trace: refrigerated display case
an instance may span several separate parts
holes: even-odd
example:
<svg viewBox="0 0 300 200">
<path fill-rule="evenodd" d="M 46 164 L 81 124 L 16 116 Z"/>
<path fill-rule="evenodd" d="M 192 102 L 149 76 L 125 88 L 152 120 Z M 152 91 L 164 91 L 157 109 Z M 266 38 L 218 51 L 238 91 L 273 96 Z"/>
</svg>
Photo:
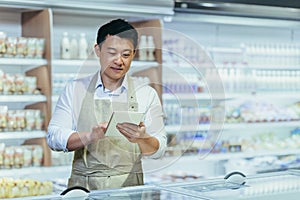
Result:
<svg viewBox="0 0 300 200">
<path fill-rule="evenodd" d="M 172 184 L 163 186 L 174 191 L 181 191 L 190 194 L 198 195 L 200 197 L 204 199 L 224 200 L 235 199 L 253 199 L 257 200 L 264 199 L 272 199 L 276 200 L 283 199 L 291 200 L 294 199 L 298 199 L 300 192 L 300 183 L 299 170 L 294 171 L 290 170 L 290 171 L 271 173 L 260 174 L 244 177 L 244 179 L 238 178 L 233 179 L 229 180 L 230 178 L 207 180 L 201 182 Z M 231 175 L 235 176 L 238 174 L 227 174 L 232 177 Z"/>
<path fill-rule="evenodd" d="M 89 193 L 84 192 L 84 190 L 77 188 L 78 199 L 84 199 L 89 200 L 100 199 L 121 200 L 119 199 L 144 200 L 152 199 L 150 200 L 191 199 L 216 200 L 223 200 L 246 199 L 250 200 L 271 199 L 278 200 L 282 199 L 291 200 L 297 200 L 300 194 L 300 174 L 299 170 L 290 170 L 283 172 L 277 172 L 254 175 L 246 177 L 245 175 L 237 171 L 228 174 L 223 178 L 217 178 L 198 181 L 189 181 L 180 183 L 160 184 L 155 184 L 117 189 L 101 190 L 89 191 Z M 64 195 L 59 194 L 22 198 L 25 199 L 54 199 L 67 199 L 68 194 L 71 196 L 69 192 L 65 193 L 63 191 Z M 74 196 L 68 199 L 74 199 Z"/>
<path fill-rule="evenodd" d="M 208 80 L 214 78 L 216 74 L 220 76 L 224 87 L 225 97 L 219 104 L 224 106 L 225 112 L 224 122 L 217 140 L 210 143 L 213 147 L 204 158 L 202 152 L 210 149 L 206 142 L 209 138 L 207 132 L 210 128 L 211 124 L 208 119 L 212 113 L 210 91 L 204 89 L 192 95 L 179 91 L 163 93 L 164 108 L 166 109 L 167 119 L 166 129 L 174 144 L 168 150 L 170 157 L 164 158 L 163 163 L 173 158 L 172 154 L 177 154 L 181 151 L 181 156 L 177 159 L 176 164 L 166 166 L 160 174 L 165 175 L 184 170 L 190 175 L 201 176 L 209 177 L 223 175 L 232 170 L 241 170 L 248 174 L 260 173 L 269 171 L 284 170 L 288 168 L 299 168 L 299 139 L 297 134 L 299 129 L 299 121 L 298 106 L 300 100 L 299 91 L 299 36 L 299 21 L 274 18 L 234 16 L 219 16 L 215 13 L 210 15 L 204 13 L 176 12 L 172 21 L 165 22 L 164 27 L 170 30 L 177 31 L 199 44 L 198 49 L 207 52 L 214 64 L 215 68 L 207 69 L 208 73 L 200 73 L 195 66 L 178 62 L 183 57 L 191 63 L 196 59 L 201 60 L 202 56 L 195 54 L 196 50 L 187 45 L 182 38 L 176 34 L 164 35 L 164 49 L 184 49 L 183 53 L 179 56 L 169 55 L 166 50 L 163 55 L 163 83 L 181 89 L 180 79 L 176 82 L 172 79 L 169 68 L 174 69 L 185 75 L 188 83 L 194 84 L 194 80 Z M 177 125 L 173 119 L 181 119 L 185 122 L 195 117 L 195 109 L 198 113 L 198 124 Z M 188 141 L 190 145 L 189 150 L 181 149 Z M 293 114 L 289 115 L 291 108 L 295 108 Z M 202 170 L 197 171 L 197 167 Z M 193 104 L 189 102 L 198 102 Z"/>
</svg>

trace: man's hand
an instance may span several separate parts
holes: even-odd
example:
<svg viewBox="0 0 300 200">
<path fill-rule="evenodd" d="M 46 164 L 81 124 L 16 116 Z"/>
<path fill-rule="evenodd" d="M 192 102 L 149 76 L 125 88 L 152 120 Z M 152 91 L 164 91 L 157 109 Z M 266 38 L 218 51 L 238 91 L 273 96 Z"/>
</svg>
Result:
<svg viewBox="0 0 300 200">
<path fill-rule="evenodd" d="M 105 131 L 108 125 L 108 123 L 106 122 L 102 122 L 92 128 L 92 132 L 90 133 L 90 137 L 89 139 L 91 143 L 98 141 L 99 139 L 103 139 L 105 136 Z"/>
<path fill-rule="evenodd" d="M 108 124 L 107 122 L 103 122 L 93 127 L 91 132 L 76 132 L 72 133 L 68 140 L 67 145 L 67 149 L 70 151 L 76 150 L 84 147 L 85 146 L 98 141 L 100 139 L 104 138 L 105 136 L 105 134 L 104 134 Z"/>
<path fill-rule="evenodd" d="M 118 123 L 116 127 L 120 132 L 122 134 L 131 142 L 134 143 L 140 143 L 138 142 L 145 138 L 147 137 L 146 130 L 144 123 L 142 122 L 138 125 L 132 123 L 128 123 L 124 122 L 125 123 Z"/>
<path fill-rule="evenodd" d="M 146 133 L 146 128 L 143 122 L 142 122 L 138 125 L 130 123 L 119 123 L 117 124 L 117 128 L 120 132 L 122 134 L 131 142 L 133 143 L 137 143 L 143 155 L 150 155 L 157 151 L 159 147 L 159 141 L 154 137 Z"/>
</svg>

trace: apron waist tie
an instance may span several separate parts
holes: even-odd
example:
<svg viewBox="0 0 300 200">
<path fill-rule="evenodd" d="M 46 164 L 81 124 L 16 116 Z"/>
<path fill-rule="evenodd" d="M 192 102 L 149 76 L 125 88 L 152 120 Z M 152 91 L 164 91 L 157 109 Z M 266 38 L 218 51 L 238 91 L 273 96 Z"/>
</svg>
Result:
<svg viewBox="0 0 300 200">
<path fill-rule="evenodd" d="M 87 169 L 84 171 L 77 169 L 73 169 L 72 172 L 75 176 L 76 175 L 87 177 L 93 176 L 96 177 L 103 177 L 116 176 L 120 175 L 131 174 L 131 172 L 126 172 L 114 170 L 107 168 L 109 169 L 102 169 L 98 168 L 100 169 L 94 170 L 96 171 Z"/>
</svg>

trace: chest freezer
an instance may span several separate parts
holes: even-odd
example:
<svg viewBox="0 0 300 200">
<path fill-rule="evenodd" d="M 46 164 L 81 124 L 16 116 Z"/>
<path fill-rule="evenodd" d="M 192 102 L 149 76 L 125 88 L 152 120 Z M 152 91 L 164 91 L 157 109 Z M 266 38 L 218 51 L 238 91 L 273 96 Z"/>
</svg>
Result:
<svg viewBox="0 0 300 200">
<path fill-rule="evenodd" d="M 99 199 L 104 200 L 176 200 L 194 200 L 198 199 L 207 200 L 264 200 L 268 199 L 277 200 L 298 200 L 300 195 L 300 170 L 289 170 L 289 171 L 258 174 L 246 177 L 245 175 L 237 173 L 230 174 L 223 178 L 219 178 L 186 182 L 163 184 L 155 184 L 117 189 L 101 190 L 90 191 L 85 197 L 70 198 L 68 199 L 85 200 L 95 200 Z M 28 199 L 33 200 L 49 200 L 66 199 L 64 195 L 58 194 L 56 195 L 51 195 L 20 198 L 24 200 Z"/>
</svg>

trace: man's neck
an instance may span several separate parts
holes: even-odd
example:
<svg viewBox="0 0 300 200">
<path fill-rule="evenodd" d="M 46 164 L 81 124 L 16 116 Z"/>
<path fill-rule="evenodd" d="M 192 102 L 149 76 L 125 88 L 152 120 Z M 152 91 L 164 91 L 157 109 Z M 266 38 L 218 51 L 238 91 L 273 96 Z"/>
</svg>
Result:
<svg viewBox="0 0 300 200">
<path fill-rule="evenodd" d="M 124 77 L 118 80 L 108 79 L 110 78 L 105 78 L 101 77 L 102 82 L 104 86 L 104 88 L 109 89 L 107 90 L 113 91 L 120 87 L 121 86 L 124 79 Z"/>
</svg>

